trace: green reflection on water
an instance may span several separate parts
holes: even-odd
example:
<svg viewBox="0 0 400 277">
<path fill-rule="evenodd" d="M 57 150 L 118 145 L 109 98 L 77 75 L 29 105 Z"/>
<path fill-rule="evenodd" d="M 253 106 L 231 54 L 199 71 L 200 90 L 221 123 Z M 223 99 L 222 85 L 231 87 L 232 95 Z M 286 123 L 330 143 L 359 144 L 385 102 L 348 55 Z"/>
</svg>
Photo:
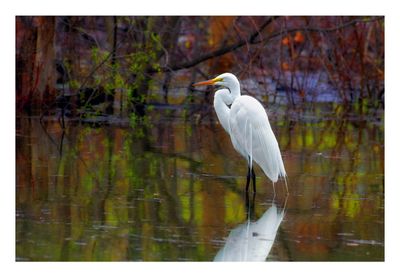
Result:
<svg viewBox="0 0 400 277">
<path fill-rule="evenodd" d="M 184 260 L 200 261 L 213 259 L 231 230 L 246 220 L 246 209 L 243 192 L 246 173 L 246 162 L 234 151 L 228 136 L 221 127 L 213 123 L 192 124 L 179 121 L 154 121 L 151 126 L 137 126 L 133 128 L 116 126 L 92 127 L 88 125 L 70 125 L 64 137 L 56 121 L 48 121 L 43 128 L 36 118 L 17 118 L 17 131 L 16 260 L 133 260 L 137 261 Z M 280 144 L 289 178 L 290 195 L 287 204 L 286 214 L 267 260 L 384 260 L 384 198 L 383 178 L 384 166 L 383 123 L 375 120 L 315 119 L 296 121 L 283 118 L 272 118 L 271 123 Z M 270 207 L 272 199 L 272 185 L 257 167 L 256 169 L 258 188 L 254 212 L 254 221 Z M 278 186 L 278 193 L 284 192 Z"/>
</svg>

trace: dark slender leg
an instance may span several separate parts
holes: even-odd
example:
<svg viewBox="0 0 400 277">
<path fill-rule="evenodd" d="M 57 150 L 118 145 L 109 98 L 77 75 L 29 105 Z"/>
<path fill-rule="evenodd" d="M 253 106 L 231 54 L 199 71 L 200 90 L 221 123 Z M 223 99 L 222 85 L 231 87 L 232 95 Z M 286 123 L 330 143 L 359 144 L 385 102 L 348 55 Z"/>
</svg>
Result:
<svg viewBox="0 0 400 277">
<path fill-rule="evenodd" d="M 248 218 L 249 220 L 250 216 L 250 211 L 249 206 L 250 208 L 249 196 L 248 191 L 246 191 L 245 196 L 246 212 L 246 218 Z"/>
<path fill-rule="evenodd" d="M 255 205 L 255 197 L 256 195 L 255 190 L 252 197 L 251 205 L 250 208 L 251 208 L 250 219 L 256 220 L 255 215 L 254 209 Z"/>
<path fill-rule="evenodd" d="M 247 176 L 246 189 L 246 193 L 248 193 L 250 180 L 250 176 L 251 172 L 250 173 L 250 168 L 249 166 Z"/>
<path fill-rule="evenodd" d="M 256 191 L 256 178 L 254 170 L 254 168 L 252 168 L 251 171 L 253 183 L 253 192 L 255 195 Z"/>
</svg>

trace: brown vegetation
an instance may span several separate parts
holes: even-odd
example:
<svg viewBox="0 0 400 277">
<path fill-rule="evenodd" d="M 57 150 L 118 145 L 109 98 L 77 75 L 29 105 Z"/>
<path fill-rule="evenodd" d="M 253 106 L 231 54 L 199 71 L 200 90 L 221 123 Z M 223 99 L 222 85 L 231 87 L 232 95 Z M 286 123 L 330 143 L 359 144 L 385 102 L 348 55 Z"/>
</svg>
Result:
<svg viewBox="0 0 400 277">
<path fill-rule="evenodd" d="M 16 17 L 16 101 L 17 111 L 34 109 L 43 114 L 53 113 L 58 108 L 63 114 L 86 115 L 114 114 L 124 116 L 134 113 L 139 116 L 145 115 L 148 100 L 164 93 L 163 102 L 168 103 L 171 92 L 184 88 L 190 98 L 190 85 L 199 73 L 201 78 L 210 77 L 225 71 L 233 72 L 242 79 L 253 82 L 260 96 L 275 96 L 282 91 L 290 108 L 302 102 L 317 102 L 322 92 L 327 91 L 333 98 L 362 113 L 384 107 L 384 17 L 177 17 L 64 17 Z M 248 85 L 243 84 L 244 92 L 255 94 Z"/>
</svg>

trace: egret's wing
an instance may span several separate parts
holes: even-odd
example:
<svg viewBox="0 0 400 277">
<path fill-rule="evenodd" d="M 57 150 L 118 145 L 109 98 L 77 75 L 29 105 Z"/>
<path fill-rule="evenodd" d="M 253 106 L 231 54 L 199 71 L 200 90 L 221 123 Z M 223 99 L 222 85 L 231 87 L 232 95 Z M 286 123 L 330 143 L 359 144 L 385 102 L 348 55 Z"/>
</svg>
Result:
<svg viewBox="0 0 400 277">
<path fill-rule="evenodd" d="M 249 124 L 248 119 L 248 115 L 247 110 L 243 107 L 241 103 L 236 100 L 231 107 L 229 122 L 230 131 L 229 131 L 232 143 L 235 149 L 248 161 L 249 153 L 246 148 L 246 139 L 247 137 L 245 133 L 247 126 L 247 129 Z"/>
<path fill-rule="evenodd" d="M 274 134 L 268 122 L 258 122 L 253 124 L 253 158 L 258 165 L 262 168 L 265 173 L 273 182 L 277 182 L 279 175 L 284 176 L 286 175 L 279 147 Z"/>
<path fill-rule="evenodd" d="M 243 156 L 247 158 L 250 157 L 262 168 L 264 172 L 273 182 L 277 182 L 279 175 L 284 176 L 286 175 L 279 147 L 277 141 L 269 123 L 267 115 L 262 105 L 255 98 L 248 96 L 241 96 L 236 99 L 232 105 L 230 115 L 230 133 L 233 145 Z"/>
</svg>

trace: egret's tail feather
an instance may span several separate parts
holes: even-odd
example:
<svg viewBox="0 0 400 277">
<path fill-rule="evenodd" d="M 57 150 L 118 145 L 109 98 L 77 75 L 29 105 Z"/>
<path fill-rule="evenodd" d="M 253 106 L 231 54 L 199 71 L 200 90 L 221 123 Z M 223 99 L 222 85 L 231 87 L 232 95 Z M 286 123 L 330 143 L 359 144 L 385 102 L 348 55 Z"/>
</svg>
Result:
<svg viewBox="0 0 400 277">
<path fill-rule="evenodd" d="M 289 193 L 287 181 L 287 175 L 286 175 L 282 177 L 284 177 L 284 178 L 286 190 L 286 194 L 289 195 Z"/>
</svg>

